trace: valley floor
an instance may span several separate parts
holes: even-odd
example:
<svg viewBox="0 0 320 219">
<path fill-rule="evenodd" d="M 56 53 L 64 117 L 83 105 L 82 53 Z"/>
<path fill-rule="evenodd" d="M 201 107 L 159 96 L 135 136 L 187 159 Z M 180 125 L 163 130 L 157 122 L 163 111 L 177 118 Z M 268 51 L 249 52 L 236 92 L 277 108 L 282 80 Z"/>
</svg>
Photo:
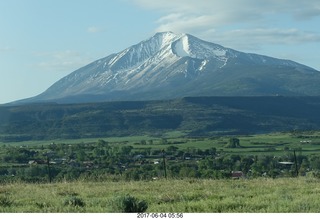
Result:
<svg viewBox="0 0 320 219">
<path fill-rule="evenodd" d="M 137 181 L 107 181 L 95 182 L 81 181 L 46 184 L 38 184 L 16 183 L 2 184 L 0 188 L 0 212 L 20 213 L 24 212 L 49 212 L 53 213 L 60 212 L 76 212 L 107 213 L 118 212 L 113 206 L 117 197 L 128 195 L 135 197 L 140 200 L 146 201 L 148 205 L 146 212 L 178 212 L 201 213 L 224 213 L 233 212 L 240 213 L 244 212 L 267 213 L 286 213 L 309 212 L 317 213 L 320 212 L 320 180 L 315 178 L 300 177 L 298 178 L 282 178 L 274 179 L 266 178 L 231 180 L 199 180 L 195 179 L 173 180 Z"/>
</svg>

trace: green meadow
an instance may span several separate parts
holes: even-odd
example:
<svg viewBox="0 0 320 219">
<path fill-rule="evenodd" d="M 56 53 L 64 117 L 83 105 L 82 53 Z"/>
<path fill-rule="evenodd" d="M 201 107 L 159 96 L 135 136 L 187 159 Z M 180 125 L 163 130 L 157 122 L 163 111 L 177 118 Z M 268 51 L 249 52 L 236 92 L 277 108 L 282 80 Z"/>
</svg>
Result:
<svg viewBox="0 0 320 219">
<path fill-rule="evenodd" d="M 146 212 L 182 212 L 229 213 L 227 212 L 248 213 L 252 212 L 261 213 L 272 213 L 276 212 L 281 213 L 309 212 L 320 213 L 320 183 L 319 179 L 304 177 L 299 178 L 291 178 L 271 179 L 261 178 L 249 180 L 199 180 L 195 179 L 173 180 L 141 181 L 111 181 L 91 182 L 85 181 L 65 182 L 49 184 L 34 184 L 16 183 L 1 185 L 0 190 L 0 212 L 47 212 L 74 212 L 111 213 L 116 211 L 112 204 L 118 196 L 129 195 L 146 202 L 148 206 Z M 70 204 L 69 200 L 73 198 L 79 200 L 81 204 Z"/>
</svg>

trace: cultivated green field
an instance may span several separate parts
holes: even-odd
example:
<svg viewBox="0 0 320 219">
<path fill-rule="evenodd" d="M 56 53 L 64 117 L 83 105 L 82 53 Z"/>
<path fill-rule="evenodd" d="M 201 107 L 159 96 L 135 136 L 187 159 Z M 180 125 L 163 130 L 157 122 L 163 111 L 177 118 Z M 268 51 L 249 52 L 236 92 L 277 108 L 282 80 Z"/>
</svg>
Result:
<svg viewBox="0 0 320 219">
<path fill-rule="evenodd" d="M 116 144 L 119 146 L 126 146 L 131 145 L 135 148 L 165 149 L 169 145 L 174 145 L 183 150 L 196 148 L 199 149 L 206 149 L 214 147 L 219 151 L 222 151 L 226 153 L 247 154 L 281 154 L 285 153 L 286 149 L 295 150 L 302 152 L 306 155 L 311 154 L 316 154 L 320 152 L 320 131 L 292 132 L 280 132 L 264 134 L 248 135 L 232 136 L 239 138 L 241 147 L 239 148 L 230 148 L 226 147 L 230 136 L 197 137 L 187 137 L 188 132 L 175 131 L 165 133 L 160 137 L 156 137 L 147 135 L 118 137 L 94 138 L 70 139 L 62 139 L 48 140 L 32 141 L 6 142 L 0 142 L 0 145 L 15 146 L 27 146 L 30 148 L 37 148 L 42 145 L 49 145 L 53 142 L 56 144 L 68 144 L 91 143 L 97 142 L 99 140 L 103 140 L 112 144 Z M 161 144 L 162 138 L 167 140 L 166 144 Z M 140 145 L 141 141 L 146 141 L 146 144 Z M 147 143 L 152 140 L 152 144 Z"/>
<path fill-rule="evenodd" d="M 148 207 L 146 212 L 203 212 L 207 213 L 228 212 L 309 212 L 320 213 L 320 180 L 313 178 L 299 177 L 301 178 L 294 178 L 268 179 L 263 178 L 248 180 L 197 180 L 193 179 L 175 180 L 141 181 L 135 181 L 127 182 L 123 181 L 115 182 L 110 181 L 94 182 L 81 181 L 49 184 L 31 184 L 17 183 L 1 185 L 0 190 L 0 212 L 95 212 L 114 212 L 113 204 L 117 197 L 128 194 L 148 203 Z M 68 204 L 68 200 L 76 197 L 82 204 L 76 205 Z"/>
</svg>

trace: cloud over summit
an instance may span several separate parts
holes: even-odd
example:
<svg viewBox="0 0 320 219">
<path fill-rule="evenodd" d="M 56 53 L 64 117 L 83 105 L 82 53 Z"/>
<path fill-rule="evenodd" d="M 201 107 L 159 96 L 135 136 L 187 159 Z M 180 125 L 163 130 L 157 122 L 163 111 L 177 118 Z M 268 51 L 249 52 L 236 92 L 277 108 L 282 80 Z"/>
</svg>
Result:
<svg viewBox="0 0 320 219">
<path fill-rule="evenodd" d="M 320 2 L 317 0 L 299 1 L 295 0 L 263 0 L 259 1 L 253 0 L 203 0 L 199 1 L 195 0 L 167 0 L 159 1 L 135 0 L 135 3 L 148 10 L 154 10 L 162 15 L 156 22 L 158 26 L 155 31 L 165 31 L 184 32 L 194 34 L 209 40 L 214 40 L 222 36 L 219 41 L 222 43 L 229 41 L 230 38 L 235 36 L 234 34 L 239 34 L 237 39 L 240 44 L 244 44 L 244 40 L 248 43 L 254 43 L 259 40 L 263 40 L 267 43 L 272 43 L 274 44 L 286 42 L 286 43 L 311 42 L 320 41 L 320 33 L 315 30 L 300 29 L 295 27 L 294 22 L 305 22 L 320 16 Z M 282 27 L 278 22 L 284 22 Z"/>
</svg>

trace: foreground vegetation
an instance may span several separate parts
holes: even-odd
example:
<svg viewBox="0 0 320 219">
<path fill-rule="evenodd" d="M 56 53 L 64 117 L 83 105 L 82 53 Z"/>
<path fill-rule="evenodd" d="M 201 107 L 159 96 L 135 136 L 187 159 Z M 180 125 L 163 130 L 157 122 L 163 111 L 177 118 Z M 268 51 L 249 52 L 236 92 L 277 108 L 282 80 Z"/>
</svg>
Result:
<svg viewBox="0 0 320 219">
<path fill-rule="evenodd" d="M 140 136 L 94 139 L 43 141 L 0 143 L 0 212 L 120 212 L 135 211 L 158 212 L 306 212 L 320 212 L 320 202 L 318 198 L 320 191 L 320 131 L 296 131 L 281 133 L 236 136 L 190 137 L 186 133 L 177 131 L 165 133 L 160 137 L 148 136 Z M 244 174 L 234 177 L 233 172 Z"/>
<path fill-rule="evenodd" d="M 319 200 L 320 186 L 319 179 L 302 177 L 297 178 L 286 178 L 276 179 L 260 178 L 249 180 L 201 180 L 195 179 L 173 180 L 139 181 L 103 181 L 99 182 L 81 181 L 47 184 L 38 184 L 14 183 L 1 185 L 0 190 L 0 212 L 120 212 L 115 203 L 118 197 L 129 195 L 146 203 L 147 207 L 146 212 L 204 212 L 208 213 L 229 212 L 310 212 L 320 213 L 320 198 Z"/>
</svg>

